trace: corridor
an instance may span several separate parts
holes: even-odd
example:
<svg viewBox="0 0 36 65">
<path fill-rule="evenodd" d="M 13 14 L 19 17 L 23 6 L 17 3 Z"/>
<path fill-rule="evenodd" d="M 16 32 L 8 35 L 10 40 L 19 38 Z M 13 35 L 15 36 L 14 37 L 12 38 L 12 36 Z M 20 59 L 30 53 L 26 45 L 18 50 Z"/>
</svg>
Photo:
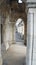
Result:
<svg viewBox="0 0 36 65">
<path fill-rule="evenodd" d="M 20 4 L 20 3 L 17 2 L 17 0 L 5 0 L 5 2 L 2 2 L 1 13 L 0 17 L 1 15 L 1 23 L 0 27 L 1 31 L 0 29 L 1 39 L 1 50 L 0 48 L 1 53 L 1 57 L 2 61 L 1 59 L 1 65 L 26 65 L 26 55 L 27 51 L 26 53 L 27 49 L 27 41 L 26 43 L 27 39 L 27 15 L 25 11 L 26 10 L 26 6 L 24 2 Z M 17 27 L 15 26 L 17 21 L 17 24 L 19 22 L 18 26 Z M 18 33 L 14 33 L 16 32 L 16 28 Z M 23 25 L 22 23 L 23 21 Z M 4 5 L 5 5 L 5 6 L 4 7 Z M 20 28 L 21 28 L 21 29 L 20 30 Z"/>
<path fill-rule="evenodd" d="M 15 34 L 15 38 L 16 44 L 24 45 L 24 40 L 23 35 L 22 35 L 18 32 L 16 33 Z"/>
<path fill-rule="evenodd" d="M 8 52 L 4 52 L 6 53 L 3 55 L 3 65 L 26 65 L 26 48 L 28 47 L 19 45 L 16 44 L 14 44 L 11 46 L 10 47 L 7 51 Z"/>
<path fill-rule="evenodd" d="M 36 0 L 0 0 L 0 65 L 36 65 Z M 17 21 L 17 23 L 20 22 L 17 27 L 15 26 Z M 22 23 L 23 20 L 23 25 Z M 16 35 L 15 33 L 16 31 Z"/>
</svg>

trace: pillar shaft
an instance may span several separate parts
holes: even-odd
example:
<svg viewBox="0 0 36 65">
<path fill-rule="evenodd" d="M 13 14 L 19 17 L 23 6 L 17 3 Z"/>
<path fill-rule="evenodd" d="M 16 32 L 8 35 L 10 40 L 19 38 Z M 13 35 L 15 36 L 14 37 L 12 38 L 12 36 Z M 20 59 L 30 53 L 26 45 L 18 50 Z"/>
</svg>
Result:
<svg viewBox="0 0 36 65">
<path fill-rule="evenodd" d="M 25 24 L 24 22 L 24 44 L 27 45 L 27 20 Z"/>
<path fill-rule="evenodd" d="M 6 24 L 4 24 L 2 30 L 2 43 L 4 46 L 5 51 L 9 48 L 8 41 L 8 28 Z"/>
<path fill-rule="evenodd" d="M 2 65 L 2 60 L 1 49 L 1 23 L 0 25 L 0 65 Z"/>
<path fill-rule="evenodd" d="M 12 42 L 14 45 L 15 41 L 15 24 L 12 23 Z"/>
<path fill-rule="evenodd" d="M 33 12 L 32 14 L 30 7 L 29 9 L 27 19 L 27 65 L 32 65 L 32 49 L 33 51 L 32 47 L 34 42 L 33 41 L 33 33 L 34 35 L 33 31 L 33 26 L 34 28 L 33 24 L 34 26 L 33 19 Z"/>
</svg>

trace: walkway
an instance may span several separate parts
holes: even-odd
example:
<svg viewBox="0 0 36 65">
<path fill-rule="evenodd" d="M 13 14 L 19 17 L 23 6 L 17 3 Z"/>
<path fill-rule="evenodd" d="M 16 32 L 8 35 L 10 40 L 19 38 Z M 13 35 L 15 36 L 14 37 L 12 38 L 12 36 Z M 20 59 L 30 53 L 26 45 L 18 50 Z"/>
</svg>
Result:
<svg viewBox="0 0 36 65">
<path fill-rule="evenodd" d="M 26 65 L 26 47 L 21 45 L 13 44 L 7 51 L 5 55 L 3 57 L 3 65 Z"/>
</svg>

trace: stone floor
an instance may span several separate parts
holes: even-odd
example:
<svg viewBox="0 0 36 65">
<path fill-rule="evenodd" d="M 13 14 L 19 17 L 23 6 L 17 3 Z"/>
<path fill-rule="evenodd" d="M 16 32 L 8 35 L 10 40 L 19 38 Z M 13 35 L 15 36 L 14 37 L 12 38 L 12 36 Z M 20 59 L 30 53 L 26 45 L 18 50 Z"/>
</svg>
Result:
<svg viewBox="0 0 36 65">
<path fill-rule="evenodd" d="M 10 47 L 7 51 L 2 57 L 3 57 L 3 65 L 26 65 L 26 48 L 28 48 L 22 45 L 14 44 L 10 46 Z"/>
</svg>

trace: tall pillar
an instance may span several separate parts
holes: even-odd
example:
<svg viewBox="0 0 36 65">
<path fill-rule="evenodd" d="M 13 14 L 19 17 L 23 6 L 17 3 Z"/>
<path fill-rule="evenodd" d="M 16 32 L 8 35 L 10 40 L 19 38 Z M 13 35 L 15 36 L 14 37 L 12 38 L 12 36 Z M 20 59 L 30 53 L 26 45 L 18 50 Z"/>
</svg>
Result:
<svg viewBox="0 0 36 65">
<path fill-rule="evenodd" d="M 33 18 L 34 26 L 33 28 L 34 32 L 33 30 L 34 35 L 33 42 L 32 53 L 32 65 L 36 65 L 36 8 L 34 8 L 30 10 L 33 12 Z"/>
<path fill-rule="evenodd" d="M 24 24 L 24 44 L 27 45 L 27 20 Z"/>
<path fill-rule="evenodd" d="M 12 44 L 16 43 L 15 42 L 15 23 L 12 22 Z"/>
<path fill-rule="evenodd" d="M 1 54 L 1 23 L 0 23 L 0 65 L 2 65 L 2 54 Z M 1 19 L 0 19 L 0 22 L 1 22 Z M 1 18 L 1 17 L 0 17 Z"/>
<path fill-rule="evenodd" d="M 32 10 L 30 9 L 32 8 L 29 8 L 27 18 L 27 65 L 32 65 L 32 61 L 33 57 L 32 58 L 33 54 L 33 50 L 32 52 L 33 49 L 34 39 L 34 31 L 33 33 L 34 29 L 34 23 L 33 19 L 34 15 Z"/>
</svg>

